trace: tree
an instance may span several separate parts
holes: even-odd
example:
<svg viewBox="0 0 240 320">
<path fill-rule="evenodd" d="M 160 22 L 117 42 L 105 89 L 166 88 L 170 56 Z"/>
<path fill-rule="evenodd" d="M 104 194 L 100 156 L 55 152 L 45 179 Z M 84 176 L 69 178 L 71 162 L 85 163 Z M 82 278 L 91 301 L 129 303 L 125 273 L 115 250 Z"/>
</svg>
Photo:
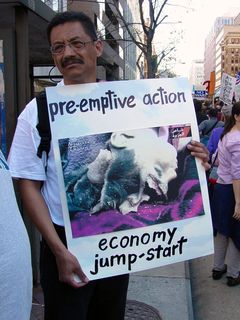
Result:
<svg viewBox="0 0 240 320">
<path fill-rule="evenodd" d="M 137 65 L 140 70 L 141 67 L 139 63 L 142 55 L 146 61 L 147 71 L 147 78 L 155 78 L 158 68 L 163 61 L 168 56 L 173 52 L 175 48 L 175 44 L 170 43 L 164 48 L 162 48 L 160 53 L 156 54 L 153 45 L 154 38 L 157 30 L 160 25 L 164 23 L 168 16 L 169 15 L 164 14 L 164 10 L 167 5 L 169 0 L 138 0 L 139 13 L 140 21 L 132 23 L 127 21 L 118 6 L 118 1 L 114 0 L 109 0 L 108 4 L 114 8 L 117 13 L 117 18 L 119 22 L 125 29 L 128 32 L 130 40 L 133 43 L 140 49 L 141 53 L 137 61 Z M 145 16 L 146 8 L 148 12 L 148 16 Z"/>
<path fill-rule="evenodd" d="M 167 6 L 173 4 L 168 4 L 169 0 L 137 0 L 139 13 L 139 21 L 133 22 L 125 18 L 124 14 L 119 7 L 119 0 L 69 0 L 68 3 L 73 3 L 78 1 L 92 3 L 104 4 L 110 7 L 114 13 L 118 22 L 127 33 L 128 35 L 128 39 L 111 39 L 111 35 L 106 34 L 106 41 L 120 41 L 129 42 L 129 44 L 135 44 L 140 50 L 140 54 L 136 62 L 139 70 L 142 70 L 141 60 L 143 56 L 146 63 L 146 70 L 147 68 L 146 78 L 155 78 L 159 67 L 163 63 L 166 58 L 170 59 L 174 58 L 170 55 L 174 52 L 176 44 L 170 41 L 165 47 L 160 49 L 160 52 L 156 53 L 153 46 L 156 33 L 161 24 L 170 23 L 165 20 L 169 17 L 164 12 Z M 118 28 L 116 24 L 112 24 L 111 28 Z M 105 28 L 109 28 L 110 26 L 105 25 Z M 146 16 L 146 10 L 148 13 Z"/>
</svg>

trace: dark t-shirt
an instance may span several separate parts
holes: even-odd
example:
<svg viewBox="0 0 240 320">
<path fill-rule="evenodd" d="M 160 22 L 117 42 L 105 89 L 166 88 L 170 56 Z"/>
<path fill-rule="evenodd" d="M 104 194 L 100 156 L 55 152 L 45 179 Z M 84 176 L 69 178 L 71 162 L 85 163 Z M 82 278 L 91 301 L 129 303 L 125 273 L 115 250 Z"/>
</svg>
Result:
<svg viewBox="0 0 240 320">
<path fill-rule="evenodd" d="M 207 115 L 200 112 L 198 113 L 197 114 L 196 112 L 197 122 L 198 125 L 205 120 L 209 120 L 208 119 Z"/>
</svg>

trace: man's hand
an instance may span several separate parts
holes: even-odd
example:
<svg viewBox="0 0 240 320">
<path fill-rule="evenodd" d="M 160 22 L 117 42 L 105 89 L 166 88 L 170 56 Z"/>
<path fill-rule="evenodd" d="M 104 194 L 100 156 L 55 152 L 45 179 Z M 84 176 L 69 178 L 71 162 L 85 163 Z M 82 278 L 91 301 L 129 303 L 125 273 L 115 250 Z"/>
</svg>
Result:
<svg viewBox="0 0 240 320">
<path fill-rule="evenodd" d="M 200 159 L 201 161 L 201 163 L 206 171 L 210 169 L 211 166 L 208 161 L 209 161 L 209 152 L 205 145 L 199 142 L 195 141 L 191 141 L 187 146 L 187 147 L 190 151 L 192 156 L 194 156 Z"/>
<path fill-rule="evenodd" d="M 50 249 L 53 253 L 55 255 L 59 273 L 59 280 L 68 284 L 76 288 L 82 287 L 87 284 L 89 280 L 83 272 L 76 257 L 70 253 L 64 245 L 57 234 L 50 217 L 49 211 L 45 201 L 41 192 L 41 188 L 42 182 L 40 181 L 25 179 L 19 179 L 19 188 L 20 192 L 26 211 L 33 222 L 40 232 L 47 243 Z M 81 282 L 78 281 L 74 275 L 78 276 Z"/>
<path fill-rule="evenodd" d="M 70 253 L 67 249 L 66 249 L 61 252 L 61 253 L 56 255 L 56 260 L 58 268 L 59 276 L 59 280 L 70 285 L 75 288 L 78 288 L 83 286 L 87 284 L 89 281 L 88 279 L 81 268 L 81 267 L 78 261 L 75 256 Z M 79 282 L 78 280 L 77 278 L 79 278 Z"/>
</svg>

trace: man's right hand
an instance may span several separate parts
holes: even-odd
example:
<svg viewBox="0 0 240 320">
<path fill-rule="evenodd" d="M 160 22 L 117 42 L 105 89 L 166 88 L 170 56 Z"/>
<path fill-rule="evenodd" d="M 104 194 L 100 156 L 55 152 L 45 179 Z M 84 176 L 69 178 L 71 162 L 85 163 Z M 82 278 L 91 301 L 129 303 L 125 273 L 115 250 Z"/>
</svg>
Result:
<svg viewBox="0 0 240 320">
<path fill-rule="evenodd" d="M 20 192 L 26 211 L 33 222 L 47 243 L 51 251 L 55 255 L 59 273 L 59 280 L 68 284 L 76 288 L 86 285 L 89 281 L 85 274 L 84 274 L 78 261 L 75 256 L 70 253 L 64 245 L 60 239 L 53 225 L 52 221 L 50 217 L 49 211 L 41 192 L 41 188 L 42 182 L 33 180 L 25 179 L 19 179 L 19 188 Z M 74 274 L 80 278 L 81 282 L 77 281 L 76 278 L 74 280 Z"/>
<path fill-rule="evenodd" d="M 81 287 L 85 285 L 90 281 L 84 273 L 76 257 L 72 254 L 66 249 L 64 250 L 63 250 L 59 253 L 55 255 L 58 268 L 59 275 L 59 279 L 60 281 L 68 284 L 75 288 L 77 288 Z"/>
</svg>

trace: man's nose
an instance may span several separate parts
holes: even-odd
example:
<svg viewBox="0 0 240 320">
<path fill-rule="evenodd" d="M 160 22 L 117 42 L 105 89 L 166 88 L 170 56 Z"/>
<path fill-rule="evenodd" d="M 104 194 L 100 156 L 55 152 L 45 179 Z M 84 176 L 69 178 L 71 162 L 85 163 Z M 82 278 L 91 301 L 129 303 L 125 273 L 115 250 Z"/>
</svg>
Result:
<svg viewBox="0 0 240 320">
<path fill-rule="evenodd" d="M 64 50 L 63 54 L 66 55 L 75 55 L 75 51 L 73 46 L 69 43 L 67 44 L 65 44 Z"/>
</svg>

